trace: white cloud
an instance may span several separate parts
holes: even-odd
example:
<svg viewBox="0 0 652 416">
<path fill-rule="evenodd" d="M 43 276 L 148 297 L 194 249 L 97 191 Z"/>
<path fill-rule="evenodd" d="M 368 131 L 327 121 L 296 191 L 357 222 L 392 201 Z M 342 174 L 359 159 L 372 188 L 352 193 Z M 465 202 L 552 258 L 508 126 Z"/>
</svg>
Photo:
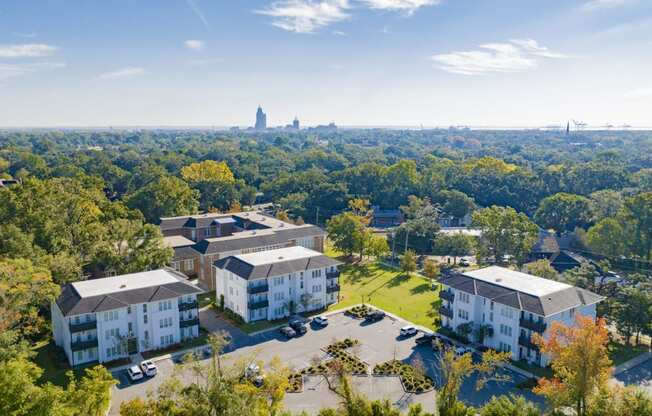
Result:
<svg viewBox="0 0 652 416">
<path fill-rule="evenodd" d="M 281 0 L 272 2 L 267 8 L 261 10 L 257 10 L 256 13 L 272 17 L 273 18 L 272 25 L 285 30 L 297 33 L 313 33 L 320 28 L 350 18 L 346 11 L 349 7 L 349 0 Z"/>
<path fill-rule="evenodd" d="M 101 74 L 97 76 L 97 80 L 103 80 L 124 79 L 131 78 L 145 74 L 147 72 L 143 68 L 139 67 L 127 67 L 121 69 Z"/>
<path fill-rule="evenodd" d="M 642 88 L 639 88 L 626 93 L 625 96 L 627 98 L 637 98 L 652 97 L 652 87 L 646 87 Z"/>
<path fill-rule="evenodd" d="M 332 34 L 338 36 L 347 36 L 347 34 L 345 32 L 337 30 L 332 31 Z"/>
<path fill-rule="evenodd" d="M 44 44 L 15 44 L 11 45 L 0 45 L 0 58 L 25 58 L 51 56 L 57 49 L 57 47 Z"/>
<path fill-rule="evenodd" d="M 186 40 L 184 43 L 185 47 L 192 50 L 196 51 L 200 51 L 204 49 L 205 45 L 206 44 L 202 41 L 198 40 Z"/>
<path fill-rule="evenodd" d="M 541 58 L 558 59 L 567 57 L 566 55 L 550 51 L 547 47 L 542 46 L 532 39 L 516 39 L 506 43 L 491 43 L 480 45 L 478 50 L 452 52 L 447 54 L 437 54 L 430 57 L 440 69 L 451 73 L 467 75 L 477 75 L 491 73 L 518 72 L 536 67 Z"/>
<path fill-rule="evenodd" d="M 588 0 L 580 6 L 581 10 L 589 12 L 598 10 L 623 6 L 636 1 L 637 0 Z"/>
<path fill-rule="evenodd" d="M 366 4 L 369 8 L 379 10 L 397 11 L 406 13 L 410 15 L 417 11 L 420 7 L 436 5 L 440 3 L 440 0 L 360 0 L 362 3 Z"/>
<path fill-rule="evenodd" d="M 29 74 L 44 70 L 60 69 L 66 67 L 65 62 L 36 62 L 38 63 L 14 64 L 6 64 L 0 63 L 0 80 L 18 77 Z"/>
</svg>

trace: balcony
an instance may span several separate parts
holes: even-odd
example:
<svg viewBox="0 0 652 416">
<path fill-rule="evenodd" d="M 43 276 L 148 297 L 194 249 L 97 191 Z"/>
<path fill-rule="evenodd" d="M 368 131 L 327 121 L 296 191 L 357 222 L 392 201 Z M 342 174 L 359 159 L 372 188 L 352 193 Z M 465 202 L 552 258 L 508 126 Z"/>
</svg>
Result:
<svg viewBox="0 0 652 416">
<path fill-rule="evenodd" d="M 326 287 L 326 293 L 340 292 L 340 285 L 338 284 L 334 284 L 336 285 L 331 285 Z"/>
<path fill-rule="evenodd" d="M 247 293 L 250 294 L 255 294 L 267 292 L 269 291 L 269 287 L 268 283 L 263 285 L 249 286 L 247 288 Z"/>
<path fill-rule="evenodd" d="M 180 322 L 180 327 L 183 328 L 199 325 L 199 320 L 196 316 L 195 318 L 193 318 L 185 320 L 181 319 Z"/>
<path fill-rule="evenodd" d="M 445 300 L 452 303 L 454 300 L 454 294 L 452 291 L 448 290 L 445 290 L 440 292 L 439 297 L 443 300 Z"/>
<path fill-rule="evenodd" d="M 326 272 L 326 275 L 327 279 L 334 279 L 339 277 L 340 275 L 340 271 L 338 270 L 334 271 L 332 271 Z"/>
<path fill-rule="evenodd" d="M 537 345 L 532 342 L 532 339 L 525 336 L 520 336 L 518 341 L 519 345 L 526 347 L 530 349 L 538 351 L 540 349 Z"/>
<path fill-rule="evenodd" d="M 91 320 L 93 321 L 89 321 L 77 323 L 70 322 L 69 326 L 71 334 L 72 333 L 81 332 L 83 331 L 96 329 L 97 327 L 97 321 L 95 320 Z"/>
<path fill-rule="evenodd" d="M 265 308 L 269 306 L 269 301 L 267 300 L 259 300 L 261 301 L 250 302 L 248 303 L 248 307 L 250 310 L 257 309 Z"/>
<path fill-rule="evenodd" d="M 525 318 L 520 318 L 519 323 L 521 327 L 540 333 L 541 333 L 545 332 L 546 328 L 546 323 L 542 321 L 537 321 Z"/>
<path fill-rule="evenodd" d="M 180 302 L 178 305 L 179 312 L 180 311 L 185 311 L 198 308 L 198 303 L 197 301 L 193 301 L 191 302 Z"/>
<path fill-rule="evenodd" d="M 442 305 L 439 309 L 439 313 L 444 316 L 449 317 L 447 318 L 453 319 L 454 315 L 453 314 L 453 310 L 450 308 L 443 306 Z"/>
<path fill-rule="evenodd" d="M 78 351 L 84 350 L 97 347 L 98 345 L 98 341 L 96 337 L 95 339 L 91 340 L 79 341 L 75 341 L 71 343 L 71 349 L 73 352 Z"/>
</svg>

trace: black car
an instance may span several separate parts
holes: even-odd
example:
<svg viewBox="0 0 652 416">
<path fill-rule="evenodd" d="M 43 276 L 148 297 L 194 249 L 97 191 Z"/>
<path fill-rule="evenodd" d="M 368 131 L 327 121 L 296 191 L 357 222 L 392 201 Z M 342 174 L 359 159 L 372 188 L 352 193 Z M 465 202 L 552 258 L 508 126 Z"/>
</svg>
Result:
<svg viewBox="0 0 652 416">
<path fill-rule="evenodd" d="M 294 320 L 289 322 L 289 326 L 295 331 L 297 335 L 302 335 L 306 333 L 307 329 L 305 325 L 302 321 L 298 320 Z"/>
<path fill-rule="evenodd" d="M 288 338 L 292 338 L 296 336 L 297 334 L 294 329 L 289 326 L 284 326 L 280 328 L 280 332 Z"/>
<path fill-rule="evenodd" d="M 428 345 L 432 343 L 436 338 L 434 334 L 425 334 L 415 339 L 416 344 L 421 345 Z"/>
<path fill-rule="evenodd" d="M 385 316 L 385 312 L 381 311 L 372 311 L 365 316 L 365 321 L 370 322 L 374 322 L 382 320 Z"/>
</svg>

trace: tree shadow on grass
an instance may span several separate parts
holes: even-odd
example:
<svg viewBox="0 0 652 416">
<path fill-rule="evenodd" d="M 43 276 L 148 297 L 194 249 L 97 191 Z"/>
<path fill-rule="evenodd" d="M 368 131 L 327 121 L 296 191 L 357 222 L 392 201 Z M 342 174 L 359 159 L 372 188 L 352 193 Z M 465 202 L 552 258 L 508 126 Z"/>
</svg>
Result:
<svg viewBox="0 0 652 416">
<path fill-rule="evenodd" d="M 365 279 L 374 275 L 371 269 L 368 265 L 362 265 L 356 266 L 348 265 L 342 268 L 342 272 L 346 277 L 346 282 L 353 284 L 359 284 Z"/>
<path fill-rule="evenodd" d="M 430 307 L 427 312 L 426 315 L 429 317 L 434 318 L 439 316 L 439 309 L 442 304 L 441 298 L 436 300 L 430 303 Z"/>
<path fill-rule="evenodd" d="M 430 284 L 426 283 L 423 283 L 419 285 L 411 289 L 410 288 L 410 293 L 414 295 L 420 294 L 428 292 L 432 290 Z"/>
<path fill-rule="evenodd" d="M 404 274 L 398 274 L 389 280 L 386 285 L 390 288 L 396 287 L 400 285 L 409 281 L 410 277 L 406 274 L 402 273 Z"/>
</svg>

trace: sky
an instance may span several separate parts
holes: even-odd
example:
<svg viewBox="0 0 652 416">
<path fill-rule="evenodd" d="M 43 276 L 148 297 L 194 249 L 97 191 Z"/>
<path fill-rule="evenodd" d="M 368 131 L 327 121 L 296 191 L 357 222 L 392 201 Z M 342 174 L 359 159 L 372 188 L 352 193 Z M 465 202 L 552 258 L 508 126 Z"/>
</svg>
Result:
<svg viewBox="0 0 652 416">
<path fill-rule="evenodd" d="M 528 126 L 565 125 L 569 119 L 597 125 L 652 126 L 652 0 L 109 0 L 1 0 L 0 5 L 0 127 L 95 126 L 252 126 L 258 104 L 265 109 L 269 126 L 288 124 L 296 115 L 304 125 L 335 123 L 347 126 Z"/>
</svg>

